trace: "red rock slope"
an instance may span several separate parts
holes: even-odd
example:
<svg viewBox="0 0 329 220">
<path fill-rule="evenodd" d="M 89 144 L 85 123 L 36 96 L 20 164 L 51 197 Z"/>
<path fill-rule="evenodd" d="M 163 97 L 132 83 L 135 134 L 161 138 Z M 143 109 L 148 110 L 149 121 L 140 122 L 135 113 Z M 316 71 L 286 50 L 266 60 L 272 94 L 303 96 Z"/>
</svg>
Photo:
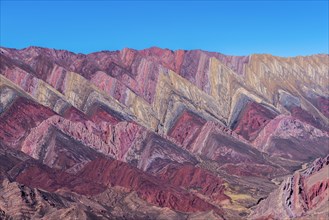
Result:
<svg viewBox="0 0 329 220">
<path fill-rule="evenodd" d="M 64 218 L 95 219 L 246 219 L 251 214 L 258 217 L 276 217 L 274 209 L 264 212 L 266 201 L 273 201 L 271 193 L 282 189 L 278 184 L 305 164 L 329 154 L 328 94 L 328 55 L 317 55 L 304 57 L 284 58 L 267 55 L 231 56 L 198 50 L 187 51 L 152 48 L 142 50 L 124 49 L 120 51 L 105 51 L 89 54 L 75 54 L 68 51 L 34 47 L 19 50 L 0 47 L 0 174 L 1 185 L 0 218 L 52 219 L 60 216 Z M 317 208 L 326 198 L 324 172 L 319 169 L 311 174 L 295 176 L 286 187 L 294 190 L 287 201 L 291 203 L 281 216 L 313 216 L 323 211 Z M 301 187 L 302 192 L 295 196 L 297 185 Z"/>
</svg>

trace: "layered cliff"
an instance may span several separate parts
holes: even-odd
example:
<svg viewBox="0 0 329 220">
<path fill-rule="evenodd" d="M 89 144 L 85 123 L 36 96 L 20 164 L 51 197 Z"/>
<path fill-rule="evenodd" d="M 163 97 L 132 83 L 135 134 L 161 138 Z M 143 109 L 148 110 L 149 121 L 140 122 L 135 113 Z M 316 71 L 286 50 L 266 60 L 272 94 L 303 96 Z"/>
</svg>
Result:
<svg viewBox="0 0 329 220">
<path fill-rule="evenodd" d="M 290 177 L 283 181 L 279 188 L 270 194 L 268 198 L 260 203 L 251 215 L 251 219 L 262 219 L 266 218 L 275 219 L 288 219 L 292 218 L 297 219 L 326 219 L 328 216 L 329 194 L 329 155 L 324 158 L 320 158 L 309 164 L 307 168 L 296 172 Z"/>
<path fill-rule="evenodd" d="M 326 201 L 326 169 L 313 171 L 320 174 L 295 175 L 286 183 L 278 184 L 305 164 L 329 154 L 329 76 L 329 55 L 316 55 L 304 57 L 284 58 L 267 55 L 231 56 L 198 50 L 187 51 L 152 48 L 142 50 L 124 49 L 120 51 L 103 51 L 85 55 L 45 48 L 31 47 L 20 50 L 0 47 L 0 132 L 2 193 L 7 196 L 0 200 L 2 218 L 53 218 L 57 215 L 75 218 L 162 219 L 245 219 L 249 215 L 261 218 L 290 218 L 316 214 L 319 201 Z M 302 196 L 296 195 L 284 209 L 276 203 L 281 212 L 277 216 L 274 209 L 265 208 L 275 201 L 281 201 L 286 194 L 280 192 L 298 186 L 302 188 Z M 17 204 L 24 204 L 21 209 L 14 209 L 11 199 Z"/>
</svg>

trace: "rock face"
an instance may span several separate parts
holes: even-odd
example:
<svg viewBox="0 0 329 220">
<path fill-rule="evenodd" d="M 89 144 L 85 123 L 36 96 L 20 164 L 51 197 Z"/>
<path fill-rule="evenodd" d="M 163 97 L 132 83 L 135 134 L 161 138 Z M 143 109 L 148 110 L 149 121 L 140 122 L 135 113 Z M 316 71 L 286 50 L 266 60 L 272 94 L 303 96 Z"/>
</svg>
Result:
<svg viewBox="0 0 329 220">
<path fill-rule="evenodd" d="M 328 216 L 329 194 L 329 155 L 324 158 L 319 158 L 309 165 L 307 169 L 295 172 L 292 176 L 283 181 L 279 188 L 269 195 L 269 197 L 258 205 L 251 217 L 251 219 L 261 219 L 265 218 L 280 219 L 296 218 L 301 219 L 309 217 L 311 219 L 324 219 Z"/>
<path fill-rule="evenodd" d="M 55 219 L 62 218 L 95 219 L 224 219 L 309 218 L 326 216 L 329 212 L 324 208 L 328 200 L 328 184 L 329 125 L 328 121 L 329 103 L 329 55 L 315 55 L 306 57 L 284 58 L 267 55 L 231 56 L 198 50 L 187 51 L 152 48 L 139 51 L 127 48 L 120 51 L 105 51 L 84 55 L 61 50 L 33 47 L 19 50 L 0 47 L 0 195 L 0 219 Z M 302 164 L 313 162 L 308 169 L 300 171 Z"/>
<path fill-rule="evenodd" d="M 240 114 L 241 114 L 240 118 L 237 120 L 237 124 L 234 127 L 234 131 L 238 134 L 242 136 L 246 139 L 251 141 L 255 139 L 260 131 L 262 130 L 267 123 L 271 120 L 275 118 L 276 114 L 272 112 L 263 106 L 254 102 L 249 102 Z"/>
</svg>

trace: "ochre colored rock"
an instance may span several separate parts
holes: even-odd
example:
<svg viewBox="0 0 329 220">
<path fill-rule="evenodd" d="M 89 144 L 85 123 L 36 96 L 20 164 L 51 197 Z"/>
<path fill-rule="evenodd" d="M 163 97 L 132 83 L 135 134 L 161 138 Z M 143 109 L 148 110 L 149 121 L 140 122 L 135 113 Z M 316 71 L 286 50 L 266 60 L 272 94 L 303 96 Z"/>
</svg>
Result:
<svg viewBox="0 0 329 220">
<path fill-rule="evenodd" d="M 250 219 L 322 218 L 329 213 L 325 209 L 328 199 L 327 159 L 329 142 L 328 101 L 328 55 L 322 54 L 309 56 L 285 58 L 264 54 L 244 56 L 232 56 L 199 50 L 171 50 L 154 47 L 142 50 L 137 50 L 126 48 L 120 51 L 104 51 L 88 54 L 76 54 L 68 51 L 34 47 L 18 50 L 1 47 L 0 52 L 0 142 L 0 219 L 51 219 L 66 218 L 87 219 L 236 219 Z M 301 171 L 301 166 L 316 160 L 308 169 Z"/>
</svg>

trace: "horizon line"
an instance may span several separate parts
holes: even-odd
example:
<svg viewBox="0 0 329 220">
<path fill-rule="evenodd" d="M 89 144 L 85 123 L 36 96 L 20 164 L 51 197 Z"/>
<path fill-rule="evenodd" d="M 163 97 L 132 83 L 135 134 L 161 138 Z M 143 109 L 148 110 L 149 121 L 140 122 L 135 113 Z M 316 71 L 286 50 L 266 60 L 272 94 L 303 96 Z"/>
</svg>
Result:
<svg viewBox="0 0 329 220">
<path fill-rule="evenodd" d="M 243 57 L 255 55 L 269 55 L 275 57 L 287 58 L 304 57 L 317 56 L 321 55 L 325 55 L 329 56 L 329 53 L 323 52 L 316 53 L 312 54 L 303 55 L 287 56 L 277 55 L 269 53 L 263 52 L 265 53 L 252 53 L 244 55 L 236 55 L 228 54 L 217 51 L 211 51 L 203 49 L 197 48 L 199 49 L 172 49 L 165 47 L 156 46 L 152 46 L 141 49 L 137 49 L 130 47 L 124 47 L 120 49 L 110 50 L 111 49 L 98 50 L 90 52 L 80 52 L 74 51 L 67 49 L 61 49 L 52 47 L 38 46 L 33 45 L 25 47 L 20 48 L 10 47 L 0 45 L 0 48 L 8 49 L 13 50 L 25 50 L 30 48 L 34 48 L 47 49 L 59 51 L 67 51 L 74 54 L 79 54 L 86 55 L 103 52 L 110 52 L 123 51 L 124 49 L 128 49 L 138 51 L 149 50 L 153 48 L 155 48 L 163 50 L 168 50 L 172 52 L 179 51 L 199 51 L 213 53 L 221 54 L 225 56 Z"/>
</svg>

